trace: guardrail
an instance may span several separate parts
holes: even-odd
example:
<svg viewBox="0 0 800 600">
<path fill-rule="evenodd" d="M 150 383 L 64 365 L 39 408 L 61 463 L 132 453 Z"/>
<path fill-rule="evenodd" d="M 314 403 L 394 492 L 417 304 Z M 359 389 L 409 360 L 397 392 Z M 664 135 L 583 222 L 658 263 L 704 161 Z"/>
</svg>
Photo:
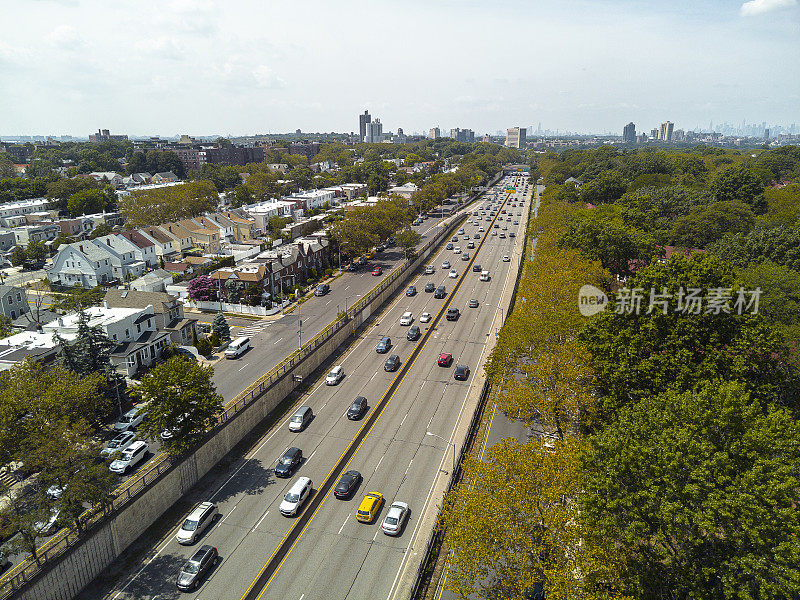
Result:
<svg viewBox="0 0 800 600">
<path fill-rule="evenodd" d="M 121 510 L 147 487 L 184 459 L 161 453 L 151 459 L 140 473 L 128 479 L 115 491 L 112 501 L 105 506 L 94 507 L 82 515 L 83 533 L 72 529 L 62 529 L 38 550 L 36 561 L 30 556 L 9 571 L 0 582 L 0 600 L 8 598 L 39 574 L 49 562 L 57 559 L 95 527 Z M 347 325 L 392 283 L 405 274 L 414 261 L 405 259 L 357 302 L 331 323 L 226 404 L 215 425 L 209 430 L 207 437 L 213 436 L 228 421 L 248 406 L 331 337 Z M 466 214 L 457 214 L 442 220 L 441 227 L 429 241 L 416 251 L 419 256 L 440 242 L 443 237 L 449 235 L 459 222 L 466 218 Z M 474 199 L 466 204 L 464 208 L 483 194 L 478 194 Z"/>
</svg>

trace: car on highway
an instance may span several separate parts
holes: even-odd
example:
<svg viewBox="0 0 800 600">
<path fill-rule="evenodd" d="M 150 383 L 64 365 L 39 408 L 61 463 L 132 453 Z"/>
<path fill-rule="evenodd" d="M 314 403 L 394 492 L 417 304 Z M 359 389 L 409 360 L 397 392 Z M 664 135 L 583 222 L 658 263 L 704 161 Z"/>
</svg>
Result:
<svg viewBox="0 0 800 600">
<path fill-rule="evenodd" d="M 185 519 L 175 536 L 178 543 L 184 545 L 189 545 L 194 544 L 203 532 L 210 526 L 214 519 L 218 514 L 218 509 L 215 503 L 209 501 L 205 501 L 198 504 L 189 514 Z"/>
<path fill-rule="evenodd" d="M 448 367 L 452 364 L 453 358 L 451 353 L 441 353 L 438 358 L 437 365 L 443 367 Z"/>
<path fill-rule="evenodd" d="M 442 299 L 445 298 L 446 294 L 446 290 L 445 286 L 438 286 L 435 291 L 434 294 L 434 298 L 438 299 Z"/>
<path fill-rule="evenodd" d="M 382 267 L 378 266 L 373 269 L 372 274 L 374 276 L 378 276 L 382 275 Z"/>
<path fill-rule="evenodd" d="M 320 283 L 316 288 L 314 294 L 316 296 L 323 296 L 327 294 L 330 290 L 330 286 L 329 285 L 325 283 Z"/>
<path fill-rule="evenodd" d="M 420 336 L 420 328 L 415 325 L 410 327 L 407 333 L 407 341 L 416 341 Z"/>
<path fill-rule="evenodd" d="M 280 512 L 285 516 L 292 516 L 296 515 L 311 493 L 313 484 L 310 478 L 306 477 L 300 477 L 293 485 L 284 497 L 279 507 Z"/>
<path fill-rule="evenodd" d="M 503 231 L 507 231 L 508 229 L 506 225 L 503 225 L 502 230 Z"/>
<path fill-rule="evenodd" d="M 458 235 L 463 235 L 465 230 L 463 229 L 465 228 L 462 228 L 458 230 Z"/>
<path fill-rule="evenodd" d="M 218 554 L 217 550 L 214 546 L 208 545 L 203 545 L 182 567 L 177 577 L 176 585 L 179 590 L 184 591 L 191 591 L 198 587 L 200 583 L 207 573 L 212 569 L 216 562 Z"/>
<path fill-rule="evenodd" d="M 477 233 L 473 236 L 475 240 L 477 240 L 481 239 L 481 237 L 479 233 Z M 474 244 L 472 247 L 474 248 Z"/>
<path fill-rule="evenodd" d="M 509 238 L 513 238 L 517 236 L 516 235 L 515 232 L 512 231 L 508 233 Z"/>
<path fill-rule="evenodd" d="M 113 426 L 114 431 L 121 432 L 135 429 L 143 420 L 146 415 L 145 410 L 141 407 L 131 409 L 119 417 L 118 421 Z"/>
<path fill-rule="evenodd" d="M 458 273 L 455 269 L 451 269 L 448 274 L 448 277 L 451 278 L 456 278 L 458 277 Z"/>
<path fill-rule="evenodd" d="M 446 250 L 452 250 L 454 246 L 454 245 L 452 242 L 448 242 L 446 246 Z"/>
<path fill-rule="evenodd" d="M 499 236 L 500 239 L 504 239 L 506 238 L 506 234 L 502 232 L 501 232 Z"/>
<path fill-rule="evenodd" d="M 350 498 L 358 487 L 362 479 L 360 472 L 354 470 L 350 470 L 342 474 L 334 489 L 334 497 L 341 499 L 346 499 Z"/>
<path fill-rule="evenodd" d="M 359 267 L 359 263 L 354 261 L 348 265 L 347 270 L 351 272 L 355 272 L 358 271 Z"/>
<path fill-rule="evenodd" d="M 472 241 L 471 241 L 467 244 L 467 248 L 470 249 L 474 249 L 475 247 L 475 243 Z"/>
<path fill-rule="evenodd" d="M 329 386 L 336 385 L 345 377 L 345 373 L 341 365 L 336 365 L 338 366 L 333 367 L 326 377 L 325 384 Z"/>
<path fill-rule="evenodd" d="M 275 466 L 274 473 L 276 477 L 287 478 L 291 476 L 300 465 L 303 459 L 302 450 L 296 447 L 289 447 L 280 458 Z"/>
<path fill-rule="evenodd" d="M 454 308 L 450 307 L 452 308 L 448 308 L 446 315 L 446 320 L 451 321 L 457 321 L 460 316 L 460 312 L 458 308 Z"/>
<path fill-rule="evenodd" d="M 349 420 L 357 420 L 361 418 L 367 409 L 367 399 L 363 396 L 357 396 L 354 400 L 348 409 L 346 415 Z"/>
<path fill-rule="evenodd" d="M 513 223 L 513 225 L 519 225 L 519 221 L 515 220 Z"/>
<path fill-rule="evenodd" d="M 476 263 L 474 263 L 472 269 L 473 272 L 481 272 L 481 265 Z"/>
<path fill-rule="evenodd" d="M 495 228 L 493 229 L 497 229 L 499 228 L 499 224 L 497 223 L 495 223 L 493 227 Z"/>
<path fill-rule="evenodd" d="M 383 532 L 388 535 L 399 535 L 406 520 L 409 514 L 409 507 L 407 503 L 396 501 L 391 504 L 383 521 L 381 528 Z"/>
<path fill-rule="evenodd" d="M 427 323 L 431 321 L 432 320 L 432 316 L 431 314 L 427 312 L 423 312 L 420 316 L 420 323 Z"/>
<path fill-rule="evenodd" d="M 454 379 L 462 381 L 467 381 L 470 371 L 468 366 L 464 365 L 457 365 L 454 371 Z"/>
<path fill-rule="evenodd" d="M 413 319 L 413 314 L 410 312 L 404 312 L 400 319 L 400 325 L 403 326 L 409 326 L 413 323 L 414 317 Z"/>
<path fill-rule="evenodd" d="M 468 307 L 471 308 L 477 308 L 479 305 L 478 300 L 473 298 L 469 300 Z"/>
<path fill-rule="evenodd" d="M 463 252 L 461 256 L 461 260 L 464 261 L 468 261 L 470 258 L 470 256 L 468 252 Z"/>
<path fill-rule="evenodd" d="M 502 259 L 504 263 L 505 262 L 510 262 L 510 258 L 509 255 L 504 255 Z"/>
<path fill-rule="evenodd" d="M 400 359 L 398 355 L 392 353 L 386 360 L 384 366 L 384 370 L 387 372 L 394 372 L 399 368 L 400 364 Z"/>
<path fill-rule="evenodd" d="M 106 447 L 101 451 L 101 455 L 108 455 L 117 452 L 121 452 L 127 448 L 136 438 L 136 434 L 132 431 L 124 431 L 110 440 Z"/>
<path fill-rule="evenodd" d="M 429 282 L 424 286 L 424 291 L 427 293 L 432 293 L 435 289 L 435 285 L 433 282 Z"/>
<path fill-rule="evenodd" d="M 109 466 L 109 470 L 115 473 L 124 474 L 133 468 L 143 460 L 147 454 L 149 447 L 147 443 L 141 440 L 138 440 L 129 445 L 121 454 L 118 458 L 111 462 Z"/>
<path fill-rule="evenodd" d="M 415 285 L 411 285 L 407 288 L 406 292 L 406 296 L 410 297 L 416 295 L 417 291 Z"/>
<path fill-rule="evenodd" d="M 498 236 L 497 231 L 492 231 L 492 236 L 497 236 L 497 234 Z"/>
<path fill-rule="evenodd" d="M 384 335 L 379 341 L 375 348 L 377 353 L 383 354 L 387 353 L 390 348 L 391 348 L 392 344 L 390 337 Z"/>
<path fill-rule="evenodd" d="M 486 230 L 482 226 L 478 228 L 478 232 L 481 233 L 482 233 Z"/>
<path fill-rule="evenodd" d="M 290 432 L 299 432 L 303 431 L 313 418 L 313 412 L 310 406 L 300 406 L 290 420 L 288 427 Z"/>
<path fill-rule="evenodd" d="M 382 495 L 378 492 L 370 492 L 365 495 L 356 512 L 356 518 L 359 522 L 366 523 L 371 523 L 377 517 L 384 500 Z"/>
<path fill-rule="evenodd" d="M 450 262 L 446 260 L 442 262 L 442 269 L 449 269 L 451 266 Z"/>
<path fill-rule="evenodd" d="M 453 250 L 454 254 L 459 254 L 461 253 L 461 249 L 460 246 L 455 246 Z"/>
<path fill-rule="evenodd" d="M 430 265 L 427 265 L 425 270 L 425 274 L 429 275 L 435 273 L 435 268 L 434 266 L 429 264 Z"/>
<path fill-rule="evenodd" d="M 453 242 L 458 242 L 459 239 L 458 236 L 454 236 L 451 240 Z"/>
</svg>

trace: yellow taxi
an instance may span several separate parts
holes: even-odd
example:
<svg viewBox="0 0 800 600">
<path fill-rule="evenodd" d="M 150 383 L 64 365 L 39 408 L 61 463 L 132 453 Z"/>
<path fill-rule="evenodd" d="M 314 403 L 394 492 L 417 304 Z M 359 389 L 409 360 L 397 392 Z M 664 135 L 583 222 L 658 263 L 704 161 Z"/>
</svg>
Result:
<svg viewBox="0 0 800 600">
<path fill-rule="evenodd" d="M 358 508 L 356 516 L 358 521 L 366 523 L 371 523 L 376 517 L 383 503 L 383 495 L 377 492 L 370 492 L 366 494 Z"/>
</svg>

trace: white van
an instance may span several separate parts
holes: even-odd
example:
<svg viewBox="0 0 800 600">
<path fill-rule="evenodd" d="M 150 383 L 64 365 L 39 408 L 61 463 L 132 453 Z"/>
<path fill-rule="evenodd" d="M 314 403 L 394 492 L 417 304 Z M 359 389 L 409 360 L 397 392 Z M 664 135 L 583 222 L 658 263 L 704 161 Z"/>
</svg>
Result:
<svg viewBox="0 0 800 600">
<path fill-rule="evenodd" d="M 285 496 L 279 507 L 280 512 L 285 516 L 292 516 L 297 514 L 299 510 L 311 494 L 313 484 L 310 478 L 306 477 L 300 477 Z"/>
<path fill-rule="evenodd" d="M 225 358 L 228 359 L 234 359 L 238 357 L 251 347 L 250 342 L 250 338 L 246 336 L 242 336 L 231 342 L 224 352 Z"/>
<path fill-rule="evenodd" d="M 489 271 L 481 271 L 480 277 L 480 281 L 488 281 L 490 280 L 490 276 Z"/>
</svg>

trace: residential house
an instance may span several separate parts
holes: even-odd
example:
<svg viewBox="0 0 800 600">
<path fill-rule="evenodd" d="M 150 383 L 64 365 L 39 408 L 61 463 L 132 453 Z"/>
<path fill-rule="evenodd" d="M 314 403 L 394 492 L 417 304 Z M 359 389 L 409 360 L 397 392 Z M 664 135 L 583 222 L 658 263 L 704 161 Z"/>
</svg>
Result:
<svg viewBox="0 0 800 600">
<path fill-rule="evenodd" d="M 155 251 L 157 256 L 165 260 L 169 260 L 172 258 L 179 258 L 181 255 L 181 240 L 175 235 L 157 226 L 137 229 L 137 233 L 149 241 L 153 243 Z"/>
<path fill-rule="evenodd" d="M 30 359 L 43 364 L 51 363 L 56 359 L 60 348 L 59 342 L 53 333 L 45 333 L 37 331 L 24 331 L 0 340 L 0 371 L 9 369 L 26 359 Z M 75 336 L 70 336 L 64 339 L 72 340 Z"/>
<path fill-rule="evenodd" d="M 119 211 L 96 213 L 88 215 L 84 215 L 85 218 L 91 219 L 94 227 L 96 227 L 101 224 L 106 224 L 111 228 L 124 226 L 124 218 Z"/>
<path fill-rule="evenodd" d="M 248 287 L 254 286 L 258 289 L 258 293 L 263 296 L 270 286 L 270 267 L 266 264 L 247 264 L 239 267 L 224 267 L 212 273 L 209 277 L 221 283 L 219 288 L 224 298 L 229 302 L 240 303 L 242 299 L 242 295 Z"/>
<path fill-rule="evenodd" d="M 0 228 L 0 251 L 7 252 L 13 248 L 16 244 L 16 237 L 13 230 L 10 229 Z"/>
<path fill-rule="evenodd" d="M 25 200 L 0 204 L 0 219 L 4 225 L 9 226 L 4 223 L 4 219 L 11 217 L 23 215 L 43 210 L 48 208 L 53 204 L 53 200 L 46 198 L 35 198 Z"/>
<path fill-rule="evenodd" d="M 130 282 L 129 285 L 132 290 L 146 292 L 164 292 L 167 285 L 173 284 L 174 278 L 172 274 L 164 269 L 157 269 Z"/>
<path fill-rule="evenodd" d="M 220 249 L 220 237 L 218 228 L 212 229 L 204 225 L 200 225 L 192 219 L 184 219 L 174 224 L 188 231 L 194 246 L 201 249 L 203 252 L 212 253 L 218 253 Z"/>
<path fill-rule="evenodd" d="M 186 275 L 194 273 L 195 270 L 193 266 L 185 262 L 175 262 L 165 261 L 163 269 L 170 273 L 177 275 Z"/>
<path fill-rule="evenodd" d="M 111 289 L 106 293 L 104 304 L 112 308 L 129 308 L 146 309 L 151 306 L 154 312 L 156 328 L 160 331 L 165 331 L 169 333 L 171 342 L 177 345 L 191 345 L 197 320 L 185 317 L 183 305 L 176 296 L 163 292 L 149 292 L 134 290 L 127 290 Z"/>
<path fill-rule="evenodd" d="M 30 308 L 28 302 L 27 295 L 24 289 L 19 287 L 7 285 L 0 285 L 0 313 L 6 316 L 13 321 L 23 314 L 30 312 Z"/>
<path fill-rule="evenodd" d="M 53 223 L 42 223 L 35 225 L 25 225 L 13 228 L 17 245 L 27 247 L 30 243 L 35 241 L 43 243 L 54 239 L 58 236 L 61 231 L 60 227 Z"/>
<path fill-rule="evenodd" d="M 157 266 L 158 262 L 158 255 L 156 252 L 155 244 L 142 235 L 138 231 L 132 230 L 117 233 L 117 237 L 121 237 L 127 240 L 134 248 L 134 252 L 135 256 L 144 262 L 148 268 L 153 268 Z"/>
<path fill-rule="evenodd" d="M 157 226 L 159 229 L 178 241 L 178 246 L 177 250 L 181 253 L 185 251 L 193 248 L 194 244 L 191 231 L 187 230 L 176 223 L 168 223 Z"/>
<path fill-rule="evenodd" d="M 180 181 L 179 179 L 172 171 L 163 172 L 157 173 L 153 175 L 151 181 L 154 184 L 172 183 Z"/>
<path fill-rule="evenodd" d="M 116 189 L 122 189 L 125 187 L 122 176 L 115 172 L 110 171 L 108 172 L 93 172 L 88 174 L 87 176 L 92 178 L 99 182 L 106 182 L 111 185 Z"/>
<path fill-rule="evenodd" d="M 156 266 L 155 252 L 146 252 L 122 236 L 110 235 L 90 240 L 61 245 L 50 266 L 45 268 L 48 280 L 54 283 L 69 287 L 79 286 L 90 288 L 117 280 L 140 277 L 149 267 Z"/>
<path fill-rule="evenodd" d="M 90 307 L 83 311 L 87 318 L 89 327 L 99 327 L 116 345 L 111 351 L 111 364 L 120 372 L 131 378 L 143 366 L 149 366 L 158 358 L 165 347 L 169 344 L 171 337 L 169 332 L 158 330 L 154 306 L 150 304 L 144 308 L 112 308 L 106 303 L 102 306 Z M 77 312 L 65 315 L 43 325 L 42 329 L 44 333 L 57 334 L 62 337 L 76 336 L 81 316 Z"/>
<path fill-rule="evenodd" d="M 395 194 L 399 195 L 403 198 L 410 199 L 414 193 L 418 190 L 418 186 L 412 182 L 408 182 L 400 186 L 393 187 L 388 189 L 388 194 Z"/>
<path fill-rule="evenodd" d="M 55 223 L 60 227 L 60 233 L 66 236 L 72 237 L 76 239 L 83 239 L 93 230 L 93 224 L 92 220 L 84 217 L 79 217 L 72 219 L 61 219 Z"/>
<path fill-rule="evenodd" d="M 268 201 L 260 202 L 242 207 L 246 214 L 253 219 L 257 228 L 264 232 L 269 231 L 269 220 L 273 217 L 290 217 L 295 203 L 279 200 L 270 200 Z"/>
<path fill-rule="evenodd" d="M 134 173 L 127 177 L 123 178 L 123 182 L 126 188 L 139 186 L 142 185 L 146 185 L 152 183 L 152 176 L 146 172 L 141 173 Z"/>
<path fill-rule="evenodd" d="M 234 239 L 240 242 L 255 239 L 259 232 L 256 224 L 255 219 L 249 218 L 237 211 L 226 211 L 220 214 L 228 219 L 232 224 L 235 230 Z"/>
<path fill-rule="evenodd" d="M 145 273 L 148 269 L 153 268 L 157 265 L 157 259 L 153 246 L 143 249 L 139 247 L 123 236 L 112 235 L 98 237 L 90 241 L 99 246 L 103 246 L 112 254 L 113 272 L 115 279 L 123 280 L 138 277 Z"/>
</svg>

